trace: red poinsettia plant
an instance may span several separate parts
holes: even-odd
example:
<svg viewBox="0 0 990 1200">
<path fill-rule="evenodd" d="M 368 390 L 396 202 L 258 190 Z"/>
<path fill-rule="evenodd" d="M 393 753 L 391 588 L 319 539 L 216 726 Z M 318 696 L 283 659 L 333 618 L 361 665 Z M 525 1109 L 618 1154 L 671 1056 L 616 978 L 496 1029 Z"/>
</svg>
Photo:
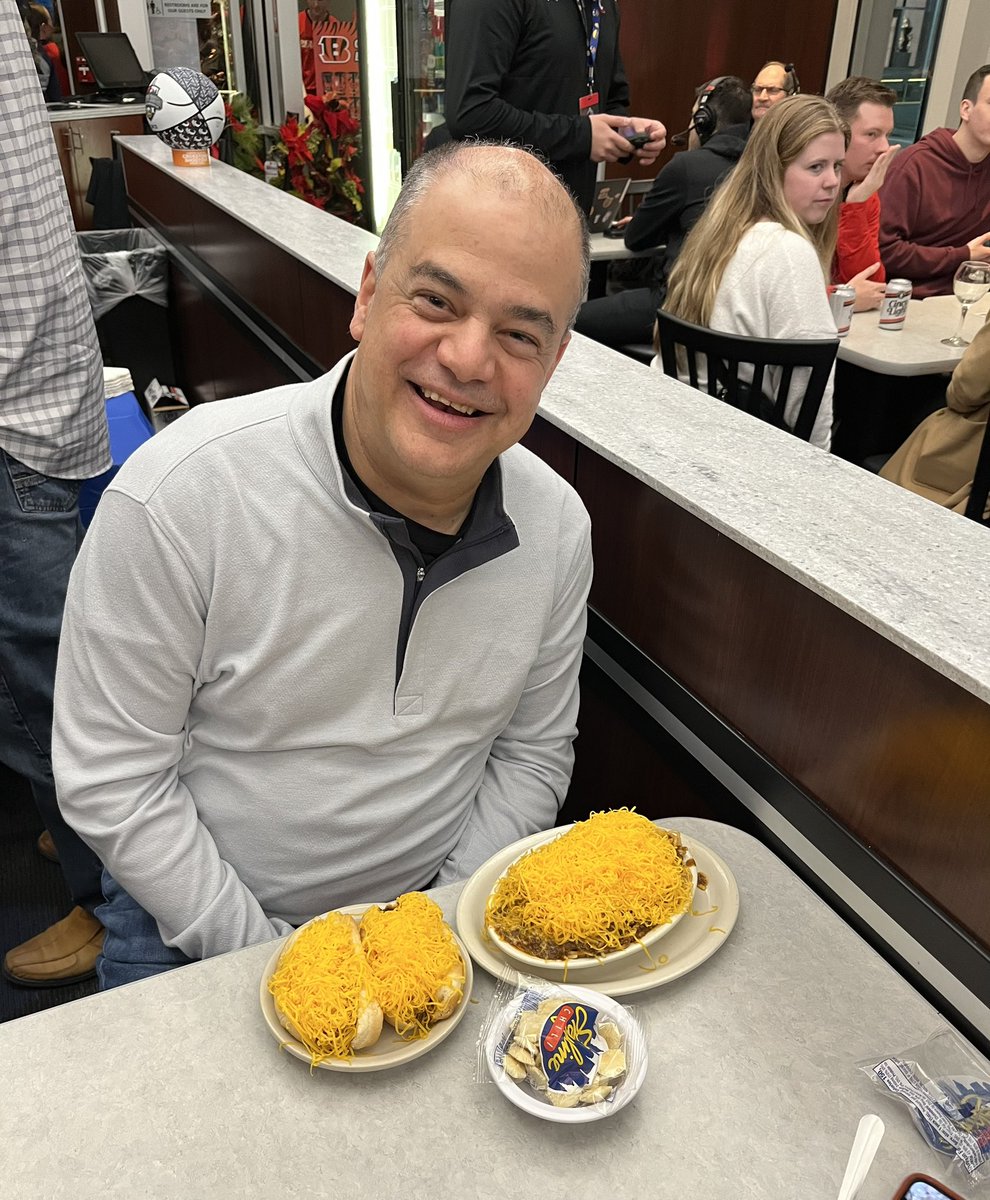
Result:
<svg viewBox="0 0 990 1200">
<path fill-rule="evenodd" d="M 363 184 L 353 165 L 360 150 L 360 127 L 342 100 L 331 92 L 322 97 L 306 96 L 305 103 L 308 113 L 304 122 L 292 114 L 279 129 L 280 140 L 272 149 L 270 157 L 278 164 L 278 172 L 271 182 L 314 205 L 352 223 L 359 222 L 363 207 Z"/>
</svg>

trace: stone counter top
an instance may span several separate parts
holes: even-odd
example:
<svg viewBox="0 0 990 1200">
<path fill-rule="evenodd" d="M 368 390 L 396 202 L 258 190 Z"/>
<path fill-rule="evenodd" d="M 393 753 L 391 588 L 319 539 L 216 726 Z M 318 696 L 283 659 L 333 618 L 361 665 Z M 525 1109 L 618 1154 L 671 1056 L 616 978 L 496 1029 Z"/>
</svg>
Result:
<svg viewBox="0 0 990 1200">
<path fill-rule="evenodd" d="M 186 168 L 173 166 L 170 149 L 152 135 L 121 135 L 115 139 L 119 144 L 155 165 L 165 173 L 279 247 L 351 293 L 356 294 L 366 254 L 377 246 L 378 237 L 368 232 L 350 225 L 261 180 L 216 160 L 207 168 Z"/>
<path fill-rule="evenodd" d="M 889 1200 L 898 1181 L 915 1169 L 949 1180 L 948 1162 L 925 1145 L 902 1106 L 877 1092 L 856 1063 L 915 1046 L 943 1023 L 934 1009 L 765 847 L 740 830 L 698 819 L 676 819 L 668 823 L 723 858 L 740 888 L 740 916 L 722 948 L 702 966 L 663 986 L 628 997 L 644 1029 L 651 1057 L 643 1086 L 631 1104 L 607 1120 L 573 1126 L 551 1125 L 511 1106 L 479 1070 L 477 1044 L 493 993 L 494 979 L 476 965 L 473 995 L 463 1021 L 435 1051 L 393 1070 L 361 1074 L 316 1070 L 280 1051 L 259 1012 L 259 986 L 274 944 L 261 944 L 0 1026 L 0 1143 L 5 1148 L 3 1195 L 10 1200 L 135 1200 L 243 1200 L 254 1197 L 437 1200 L 447 1197 L 572 1197 L 576 1200 L 700 1197 L 704 1200 L 828 1200 L 835 1197 L 859 1118 L 868 1111 L 880 1114 L 887 1128 L 860 1200 Z M 434 894 L 451 919 L 460 887 L 453 885 Z M 718 921 L 703 908 L 687 920 Z"/>
<path fill-rule="evenodd" d="M 143 118 L 145 114 L 144 105 L 140 103 L 92 104 L 64 104 L 58 102 L 53 106 L 49 106 L 46 112 L 51 123 L 79 120 L 126 116 L 139 116 Z"/>
<path fill-rule="evenodd" d="M 978 697 L 990 700 L 990 531 L 740 413 L 652 369 L 576 335 L 545 393 L 540 412 L 548 421 Z M 156 138 L 125 136 L 118 141 L 347 290 L 356 292 L 364 257 L 378 239 L 221 163 L 207 170 L 174 168 L 169 151 Z"/>
</svg>

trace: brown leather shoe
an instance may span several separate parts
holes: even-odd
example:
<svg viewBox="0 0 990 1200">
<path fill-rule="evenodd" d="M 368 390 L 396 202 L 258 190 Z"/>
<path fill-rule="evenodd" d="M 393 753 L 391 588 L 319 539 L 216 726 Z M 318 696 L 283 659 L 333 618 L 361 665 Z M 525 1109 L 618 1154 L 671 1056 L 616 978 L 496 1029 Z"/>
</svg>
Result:
<svg viewBox="0 0 990 1200">
<path fill-rule="evenodd" d="M 36 843 L 37 850 L 42 857 L 54 863 L 59 863 L 60 859 L 59 854 L 52 837 L 49 831 L 45 828 L 39 836 Z"/>
<path fill-rule="evenodd" d="M 37 936 L 8 951 L 3 960 L 2 974 L 11 983 L 30 987 L 54 987 L 78 983 L 95 976 L 95 962 L 103 946 L 104 931 L 100 921 L 78 905 L 67 917 L 59 921 Z"/>
</svg>

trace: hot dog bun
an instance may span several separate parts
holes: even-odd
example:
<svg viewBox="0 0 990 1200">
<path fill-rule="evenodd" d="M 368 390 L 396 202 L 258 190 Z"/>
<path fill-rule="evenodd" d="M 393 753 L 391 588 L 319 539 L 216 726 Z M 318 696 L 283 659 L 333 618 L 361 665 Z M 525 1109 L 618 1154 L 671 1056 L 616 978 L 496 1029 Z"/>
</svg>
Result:
<svg viewBox="0 0 990 1200">
<path fill-rule="evenodd" d="M 286 944 L 269 984 L 279 1022 L 310 1051 L 314 1066 L 328 1058 L 350 1058 L 354 1051 L 373 1045 L 382 1033 L 383 1009 L 374 997 L 375 988 L 362 947 L 357 924 L 353 917 L 333 911 L 301 928 Z"/>
<path fill-rule="evenodd" d="M 361 941 L 374 981 L 375 992 L 386 1018 L 402 1039 L 411 1040 L 426 1036 L 433 1024 L 452 1015 L 463 996 L 466 979 L 465 967 L 457 943 L 438 906 L 421 892 L 404 894 L 395 903 L 384 908 L 372 907 L 362 917 L 360 928 Z"/>
</svg>

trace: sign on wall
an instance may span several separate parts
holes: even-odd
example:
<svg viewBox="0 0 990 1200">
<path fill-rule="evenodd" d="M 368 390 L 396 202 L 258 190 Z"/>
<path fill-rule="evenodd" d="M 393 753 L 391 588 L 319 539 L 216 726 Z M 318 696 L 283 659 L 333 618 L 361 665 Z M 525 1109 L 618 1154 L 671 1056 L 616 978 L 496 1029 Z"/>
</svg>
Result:
<svg viewBox="0 0 990 1200">
<path fill-rule="evenodd" d="M 146 0 L 149 17 L 180 17 L 202 19 L 209 19 L 212 15 L 212 7 L 211 0 Z"/>
</svg>

